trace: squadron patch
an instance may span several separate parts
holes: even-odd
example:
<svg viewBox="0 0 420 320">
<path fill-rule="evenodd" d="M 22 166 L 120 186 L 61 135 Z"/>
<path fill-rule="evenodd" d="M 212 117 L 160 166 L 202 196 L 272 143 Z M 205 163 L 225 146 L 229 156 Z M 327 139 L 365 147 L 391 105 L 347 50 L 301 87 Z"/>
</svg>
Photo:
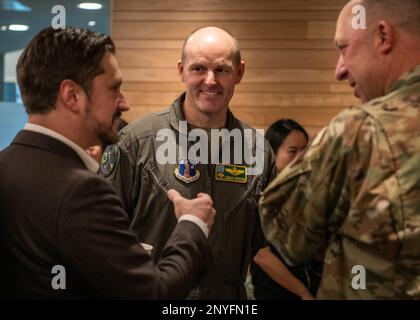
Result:
<svg viewBox="0 0 420 320">
<path fill-rule="evenodd" d="M 187 159 L 184 159 L 180 160 L 177 166 L 174 171 L 175 176 L 180 180 L 186 183 L 190 183 L 195 181 L 199 179 L 200 175 L 200 171 L 196 168 L 196 164 L 191 162 Z"/>
<path fill-rule="evenodd" d="M 220 164 L 216 165 L 216 180 L 221 181 L 240 183 L 247 183 L 246 166 L 237 165 L 225 164 L 223 165 Z"/>
<path fill-rule="evenodd" d="M 114 175 L 115 173 L 115 169 L 120 159 L 120 152 L 119 148 L 115 145 L 108 145 L 103 154 L 101 159 L 100 172 L 103 177 L 111 179 Z"/>
</svg>

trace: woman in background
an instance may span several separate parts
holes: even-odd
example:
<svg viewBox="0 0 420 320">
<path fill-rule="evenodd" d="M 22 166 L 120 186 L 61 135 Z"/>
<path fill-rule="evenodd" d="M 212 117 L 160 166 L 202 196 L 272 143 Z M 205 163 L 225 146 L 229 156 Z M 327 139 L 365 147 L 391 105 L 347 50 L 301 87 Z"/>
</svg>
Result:
<svg viewBox="0 0 420 320">
<path fill-rule="evenodd" d="M 273 246 L 267 243 L 267 246 L 259 250 L 255 257 L 251 266 L 252 282 L 254 289 L 254 297 L 258 300 L 298 300 L 296 299 L 310 300 L 314 299 L 320 283 L 322 271 L 322 263 L 314 259 L 305 264 L 291 267 L 287 266 Z M 276 168 L 278 173 L 284 169 L 308 143 L 308 135 L 303 127 L 293 120 L 289 119 L 281 119 L 272 124 L 266 132 L 265 137 L 267 139 L 276 155 Z"/>
</svg>

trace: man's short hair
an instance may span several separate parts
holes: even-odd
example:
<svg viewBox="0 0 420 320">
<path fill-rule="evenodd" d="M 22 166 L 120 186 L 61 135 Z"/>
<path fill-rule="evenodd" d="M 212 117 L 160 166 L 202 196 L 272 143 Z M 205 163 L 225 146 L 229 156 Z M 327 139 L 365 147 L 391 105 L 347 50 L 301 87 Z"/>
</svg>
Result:
<svg viewBox="0 0 420 320">
<path fill-rule="evenodd" d="M 388 16 L 396 26 L 415 34 L 420 34 L 420 0 L 361 0 L 361 4 L 366 8 L 368 21 L 370 16 L 369 12 L 373 12 L 374 16 L 385 19 Z M 384 14 L 383 17 L 378 14 Z"/>
<path fill-rule="evenodd" d="M 116 53 L 113 41 L 109 36 L 100 34 L 89 30 L 67 27 L 63 29 L 56 29 L 49 27 L 39 32 L 31 41 L 20 56 L 16 69 L 18 82 L 27 114 L 46 114 L 54 108 L 61 82 L 67 79 L 72 80 L 83 88 L 88 95 L 90 94 L 91 82 L 94 77 L 104 72 L 101 67 L 101 60 L 106 52 Z"/>
<path fill-rule="evenodd" d="M 231 36 L 231 37 L 234 42 L 235 49 L 234 56 L 234 60 L 235 66 L 239 66 L 241 62 L 241 56 L 239 43 L 235 36 L 227 30 L 217 27 L 219 29 L 225 32 L 229 35 Z M 183 65 L 185 62 L 187 51 L 186 53 L 186 48 L 187 44 L 190 39 L 195 33 L 204 28 L 199 28 L 190 33 L 185 40 L 182 47 L 181 57 L 181 61 Z"/>
</svg>

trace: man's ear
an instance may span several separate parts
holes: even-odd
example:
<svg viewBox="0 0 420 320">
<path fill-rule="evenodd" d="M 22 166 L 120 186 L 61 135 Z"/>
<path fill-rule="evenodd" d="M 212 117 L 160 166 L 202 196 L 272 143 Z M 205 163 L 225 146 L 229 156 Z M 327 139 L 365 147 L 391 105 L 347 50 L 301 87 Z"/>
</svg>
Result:
<svg viewBox="0 0 420 320">
<path fill-rule="evenodd" d="M 179 60 L 177 65 L 178 71 L 179 76 L 180 76 L 182 82 L 184 82 L 184 76 L 183 78 L 184 72 L 184 66 L 181 61 L 182 60 Z"/>
<path fill-rule="evenodd" d="M 57 97 L 65 107 L 76 113 L 80 112 L 83 100 L 83 99 L 87 98 L 85 96 L 84 90 L 72 80 L 66 79 L 61 82 L 59 92 L 59 96 Z"/>
<path fill-rule="evenodd" d="M 392 25 L 385 21 L 379 21 L 377 25 L 377 37 L 379 45 L 380 52 L 383 54 L 387 54 L 391 52 L 394 46 L 395 35 L 395 31 Z"/>
<path fill-rule="evenodd" d="M 245 71 L 245 63 L 242 59 L 236 71 L 237 75 L 236 84 L 239 84 L 241 81 Z"/>
</svg>

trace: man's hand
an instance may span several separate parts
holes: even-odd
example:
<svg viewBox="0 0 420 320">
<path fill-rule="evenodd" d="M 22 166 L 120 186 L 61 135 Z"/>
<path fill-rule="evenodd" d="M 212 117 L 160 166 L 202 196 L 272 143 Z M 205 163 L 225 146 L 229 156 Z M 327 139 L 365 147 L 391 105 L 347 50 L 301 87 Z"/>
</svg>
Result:
<svg viewBox="0 0 420 320">
<path fill-rule="evenodd" d="M 183 197 L 178 191 L 172 189 L 168 191 L 168 197 L 173 203 L 176 217 L 178 218 L 185 214 L 190 214 L 195 216 L 201 219 L 207 225 L 210 230 L 213 223 L 216 212 L 212 205 L 213 201 L 209 195 L 204 193 L 199 193 L 195 199 L 188 199 Z"/>
</svg>

